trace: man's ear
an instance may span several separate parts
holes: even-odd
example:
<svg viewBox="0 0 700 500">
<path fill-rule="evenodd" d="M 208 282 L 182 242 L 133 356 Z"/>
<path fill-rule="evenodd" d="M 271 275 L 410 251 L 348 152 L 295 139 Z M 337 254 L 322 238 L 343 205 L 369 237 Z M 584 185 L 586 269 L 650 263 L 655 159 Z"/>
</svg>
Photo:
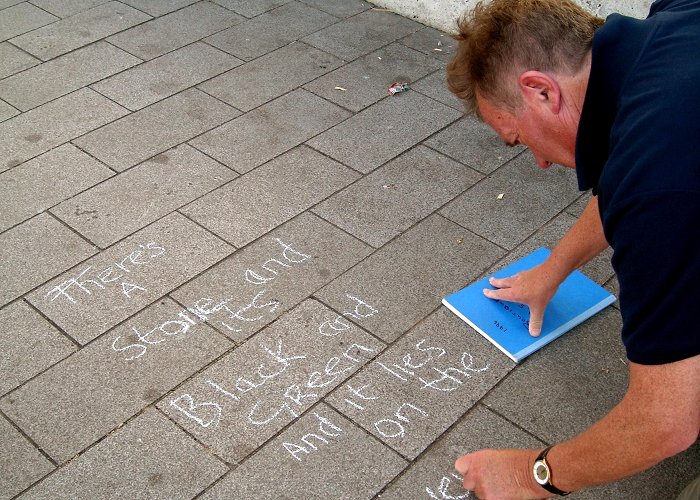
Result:
<svg viewBox="0 0 700 500">
<path fill-rule="evenodd" d="M 524 102 L 532 106 L 546 106 L 552 113 L 557 114 L 560 112 L 562 101 L 561 90 L 557 82 L 547 74 L 537 71 L 527 71 L 520 75 L 518 83 Z"/>
</svg>

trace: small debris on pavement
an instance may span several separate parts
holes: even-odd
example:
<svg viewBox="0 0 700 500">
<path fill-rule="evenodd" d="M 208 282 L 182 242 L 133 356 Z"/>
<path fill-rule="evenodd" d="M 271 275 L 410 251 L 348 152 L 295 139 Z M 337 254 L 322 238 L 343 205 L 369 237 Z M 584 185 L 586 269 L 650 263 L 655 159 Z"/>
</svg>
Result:
<svg viewBox="0 0 700 500">
<path fill-rule="evenodd" d="M 343 91 L 347 91 L 347 89 L 339 86 L 337 86 L 336 85 L 335 90 Z"/>
<path fill-rule="evenodd" d="M 504 193 L 500 193 L 497 197 L 498 201 L 499 200 L 503 199 L 504 195 Z"/>
<path fill-rule="evenodd" d="M 395 82 L 389 87 L 388 91 L 390 95 L 394 95 L 398 93 L 404 92 L 411 89 L 409 83 L 405 82 Z"/>
</svg>

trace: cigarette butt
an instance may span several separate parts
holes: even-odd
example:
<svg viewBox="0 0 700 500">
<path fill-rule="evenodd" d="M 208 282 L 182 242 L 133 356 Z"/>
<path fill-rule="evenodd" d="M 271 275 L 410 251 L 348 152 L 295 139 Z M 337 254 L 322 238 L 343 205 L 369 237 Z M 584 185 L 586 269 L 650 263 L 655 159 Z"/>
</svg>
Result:
<svg viewBox="0 0 700 500">
<path fill-rule="evenodd" d="M 348 89 L 338 86 L 337 87 L 336 85 L 335 90 L 345 91 Z"/>
</svg>

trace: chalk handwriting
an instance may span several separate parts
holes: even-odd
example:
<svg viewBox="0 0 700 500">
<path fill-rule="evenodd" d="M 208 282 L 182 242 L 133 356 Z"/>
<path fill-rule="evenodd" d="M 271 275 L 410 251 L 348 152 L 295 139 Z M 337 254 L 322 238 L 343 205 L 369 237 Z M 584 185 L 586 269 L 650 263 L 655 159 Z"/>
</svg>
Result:
<svg viewBox="0 0 700 500">
<path fill-rule="evenodd" d="M 81 296 L 86 295 L 90 296 L 98 290 L 106 289 L 112 283 L 121 287 L 122 293 L 128 298 L 138 290 L 143 291 L 147 290 L 133 282 L 133 277 L 127 276 L 141 266 L 148 264 L 151 260 L 159 257 L 166 253 L 166 249 L 154 242 L 150 242 L 144 245 L 140 244 L 138 248 L 119 261 L 98 272 L 94 273 L 91 265 L 77 275 L 52 288 L 46 295 L 52 302 L 60 297 L 75 305 Z"/>
<path fill-rule="evenodd" d="M 405 413 L 410 413 L 407 411 L 404 413 L 404 408 L 412 410 L 412 413 L 417 413 L 427 418 L 428 413 L 415 405 L 408 403 L 403 403 L 395 413 L 394 416 L 397 419 L 387 418 L 375 422 L 374 427 L 380 435 L 386 438 L 402 438 L 405 434 L 405 429 L 404 424 L 408 424 L 411 420 Z"/>
<path fill-rule="evenodd" d="M 282 247 L 282 252 L 281 256 L 283 260 L 272 258 L 265 261 L 261 266 L 262 270 L 258 272 L 248 269 L 244 272 L 244 277 L 247 282 L 256 285 L 264 285 L 276 279 L 280 271 L 285 268 L 291 268 L 290 264 L 296 264 L 304 262 L 312 257 L 311 256 L 300 252 L 293 249 L 291 245 L 284 242 L 278 238 L 273 239 Z"/>
<path fill-rule="evenodd" d="M 174 407 L 186 416 L 195 421 L 201 426 L 206 428 L 212 425 L 216 427 L 221 417 L 222 409 L 221 405 L 215 402 L 211 402 L 195 403 L 193 397 L 189 394 L 184 394 L 170 402 L 170 406 Z M 187 402 L 187 409 L 179 405 L 181 401 Z"/>
<path fill-rule="evenodd" d="M 329 444 L 328 438 L 335 438 L 341 435 L 345 431 L 327 418 L 322 416 L 315 412 L 312 413 L 318 419 L 318 433 L 307 433 L 300 438 L 299 443 L 295 443 L 283 442 L 282 446 L 296 461 L 302 462 L 301 454 L 309 454 L 319 449 L 319 446 Z"/>
<path fill-rule="evenodd" d="M 306 404 L 307 400 L 309 404 L 319 399 L 319 394 L 314 390 L 326 387 L 332 384 L 345 373 L 354 369 L 362 360 L 352 351 L 375 353 L 374 349 L 354 343 L 345 350 L 341 356 L 331 357 L 325 364 L 323 372 L 313 370 L 302 384 L 295 383 L 287 386 L 283 394 L 283 402 L 274 404 L 274 410 L 261 412 L 260 407 L 263 402 L 259 399 L 252 407 L 248 415 L 248 420 L 252 425 L 259 426 L 267 425 L 281 415 L 287 414 L 293 418 L 298 417 L 301 410 Z M 337 368 L 340 363 L 341 368 Z M 344 368 L 341 362 L 345 364 Z"/>
<path fill-rule="evenodd" d="M 214 315 L 219 314 L 218 323 L 229 331 L 241 332 L 243 325 L 255 323 L 272 314 L 282 305 L 278 300 L 264 297 L 267 292 L 263 289 L 256 292 L 254 296 L 238 303 L 235 297 L 216 299 L 209 297 L 200 298 L 190 307 L 177 313 L 177 317 L 141 333 L 141 328 L 132 326 L 133 339 L 129 340 L 120 335 L 112 343 L 112 350 L 126 353 L 125 361 L 132 361 L 140 358 L 146 354 L 149 346 L 164 342 L 168 336 L 185 334 L 191 327 L 201 323 L 211 322 Z M 294 249 L 292 245 L 275 238 L 276 242 L 282 247 L 279 259 L 272 258 L 265 261 L 261 267 L 269 274 L 265 280 L 254 280 L 256 284 L 263 284 L 276 278 L 280 270 L 307 261 L 311 256 Z M 91 269 L 90 267 L 77 276 L 54 288 L 55 298 L 62 294 L 75 301 L 67 292 L 71 286 L 75 286 L 88 294 L 92 293 L 87 286 L 89 281 L 101 286 L 98 282 L 81 277 Z M 153 251 L 148 257 L 154 258 L 166 253 L 164 249 L 151 242 L 144 247 Z M 132 252 L 129 257 L 122 260 L 118 267 L 126 269 L 125 262 L 129 260 L 139 264 L 147 263 L 139 260 L 140 253 Z M 145 291 L 145 288 L 130 284 L 123 289 L 128 298 L 137 289 Z M 244 274 L 246 281 L 253 283 L 249 277 L 254 275 L 261 277 L 248 268 Z M 361 312 L 360 299 L 354 299 L 359 301 L 355 309 Z"/>
<path fill-rule="evenodd" d="M 453 391 L 463 384 L 465 379 L 470 378 L 473 374 L 488 370 L 489 366 L 475 367 L 473 356 L 469 353 L 463 352 L 458 366 L 439 367 L 435 366 L 426 367 L 428 364 L 446 355 L 446 350 L 440 347 L 425 346 L 426 339 L 421 339 L 415 346 L 416 352 L 404 354 L 400 363 L 390 363 L 376 362 L 379 366 L 395 377 L 404 382 L 415 379 L 422 383 L 422 388 L 427 388 L 443 392 Z M 422 375 L 417 374 L 420 368 L 430 368 L 423 371 Z M 437 377 L 432 376 L 437 373 Z"/>
<path fill-rule="evenodd" d="M 373 316 L 379 312 L 378 310 L 366 302 L 346 292 L 345 296 L 355 303 L 351 311 L 347 311 L 337 317 L 333 320 L 323 322 L 319 327 L 319 333 L 324 336 L 336 336 L 342 332 L 350 330 L 353 326 L 344 317 L 349 317 L 357 320 Z"/>
<path fill-rule="evenodd" d="M 471 492 L 467 491 L 458 495 L 451 495 L 448 491 L 452 479 L 456 479 L 461 485 L 462 479 L 459 475 L 453 473 L 451 478 L 444 475 L 436 492 L 429 487 L 424 488 L 431 499 L 440 500 L 465 500 L 472 497 Z"/>
</svg>

